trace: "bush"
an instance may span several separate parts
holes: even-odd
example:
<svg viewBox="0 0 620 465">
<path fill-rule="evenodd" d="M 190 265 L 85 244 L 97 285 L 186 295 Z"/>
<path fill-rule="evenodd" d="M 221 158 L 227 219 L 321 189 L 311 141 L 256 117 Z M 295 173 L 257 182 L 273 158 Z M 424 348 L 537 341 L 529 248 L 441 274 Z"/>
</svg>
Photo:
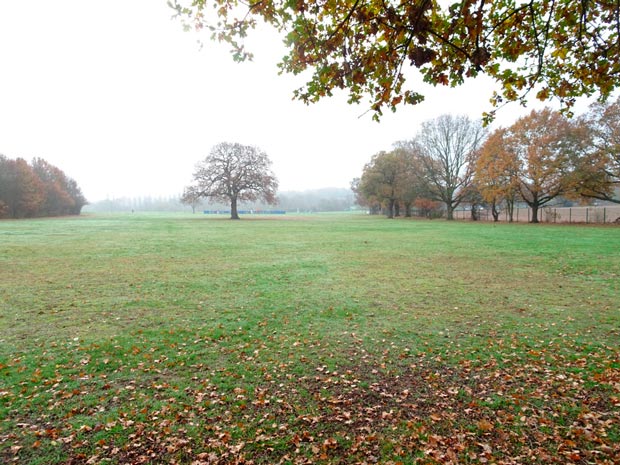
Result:
<svg viewBox="0 0 620 465">
<path fill-rule="evenodd" d="M 440 218 L 443 216 L 442 203 L 425 198 L 419 198 L 414 201 L 414 205 L 417 212 L 418 216 L 427 218 L 431 219 Z"/>
</svg>

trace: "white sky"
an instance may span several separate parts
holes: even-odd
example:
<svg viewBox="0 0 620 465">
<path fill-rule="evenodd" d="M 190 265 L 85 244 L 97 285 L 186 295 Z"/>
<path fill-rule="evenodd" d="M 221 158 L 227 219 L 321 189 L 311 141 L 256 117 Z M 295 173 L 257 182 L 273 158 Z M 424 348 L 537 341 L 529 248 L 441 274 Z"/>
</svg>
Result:
<svg viewBox="0 0 620 465">
<path fill-rule="evenodd" d="M 276 62 L 285 53 L 277 36 L 266 32 L 248 42 L 255 55 L 254 63 L 234 64 L 225 44 L 211 43 L 205 35 L 202 51 L 193 33 L 185 33 L 164 0 L 27 0 L 0 0 L 0 153 L 10 157 L 42 157 L 74 177 L 91 203 L 108 197 L 178 195 L 191 180 L 195 163 L 204 158 L 215 143 L 226 141 L 257 145 L 269 154 L 282 191 L 327 187 L 348 187 L 351 179 L 361 174 L 362 167 L 377 151 L 389 149 L 394 141 L 412 138 L 422 122 L 444 113 L 465 113 L 476 119 L 490 107 L 488 100 L 494 87 L 488 82 L 474 82 L 458 89 L 428 88 L 426 103 L 384 115 L 380 124 L 373 122 L 366 106 L 348 106 L 344 94 L 308 107 L 290 98 L 299 81 L 290 76 L 278 76 Z M 507 125 L 527 111 L 514 104 L 502 110 L 496 124 Z"/>
</svg>

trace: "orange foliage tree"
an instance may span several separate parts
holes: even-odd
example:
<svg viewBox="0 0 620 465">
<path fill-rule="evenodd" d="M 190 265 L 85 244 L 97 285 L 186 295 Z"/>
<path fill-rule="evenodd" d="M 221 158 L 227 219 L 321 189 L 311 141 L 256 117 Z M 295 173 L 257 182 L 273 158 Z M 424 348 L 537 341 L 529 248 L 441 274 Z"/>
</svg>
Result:
<svg viewBox="0 0 620 465">
<path fill-rule="evenodd" d="M 500 205 L 504 205 L 508 214 L 509 221 L 513 222 L 514 205 L 519 191 L 518 178 L 518 166 L 517 159 L 507 147 L 507 129 L 500 128 L 491 134 L 478 152 L 475 167 L 475 183 L 483 199 L 491 205 L 494 221 L 498 221 Z"/>
<path fill-rule="evenodd" d="M 80 213 L 82 207 L 87 203 L 76 181 L 66 176 L 64 172 L 58 168 L 39 158 L 33 160 L 32 165 L 22 158 L 12 160 L 0 154 L 0 217 L 23 218 L 41 216 L 54 216 Z"/>
<path fill-rule="evenodd" d="M 29 165 L 26 160 L 19 158 L 12 160 L 0 155 L 0 200 L 3 202 L 6 215 L 12 218 L 23 218 L 36 216 L 40 210 L 45 200 L 44 185 Z"/>
<path fill-rule="evenodd" d="M 35 158 L 32 162 L 32 167 L 33 171 L 43 183 L 44 193 L 44 201 L 42 208 L 46 215 L 51 216 L 55 216 L 71 214 L 79 214 L 86 201 L 76 183 L 70 178 L 59 168 L 40 158 Z"/>
<path fill-rule="evenodd" d="M 423 197 L 415 199 L 414 204 L 415 208 L 418 210 L 418 214 L 423 217 L 429 218 L 433 218 L 433 216 L 441 216 L 441 202 L 436 201 Z"/>
<path fill-rule="evenodd" d="M 582 125 L 569 120 L 559 113 L 548 109 L 539 111 L 533 111 L 528 115 L 519 119 L 506 130 L 498 130 L 489 139 L 481 152 L 477 165 L 480 170 L 478 174 L 486 194 L 490 197 L 501 194 L 510 196 L 517 188 L 519 196 L 532 210 L 531 223 L 539 223 L 538 212 L 541 207 L 561 195 L 574 195 L 580 179 L 579 168 L 589 149 L 587 134 Z"/>
</svg>

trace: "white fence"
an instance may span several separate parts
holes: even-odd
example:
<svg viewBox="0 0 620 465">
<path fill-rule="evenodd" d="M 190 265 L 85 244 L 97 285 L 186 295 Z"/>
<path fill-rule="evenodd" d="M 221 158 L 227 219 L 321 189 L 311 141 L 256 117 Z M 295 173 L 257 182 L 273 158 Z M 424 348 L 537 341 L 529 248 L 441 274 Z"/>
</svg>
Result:
<svg viewBox="0 0 620 465">
<path fill-rule="evenodd" d="M 616 206 L 597 206 L 555 207 L 551 206 L 539 208 L 538 217 L 539 222 L 552 223 L 584 223 L 589 224 L 620 223 L 620 205 Z M 515 207 L 513 215 L 513 221 L 518 222 L 529 222 L 531 219 L 531 209 L 524 207 L 519 208 Z M 471 220 L 471 214 L 470 209 L 460 210 L 454 212 L 455 219 Z M 493 219 L 490 209 L 485 209 L 479 211 L 479 219 L 483 221 L 492 221 Z M 500 212 L 499 221 L 507 222 L 509 218 L 506 209 Z"/>
</svg>

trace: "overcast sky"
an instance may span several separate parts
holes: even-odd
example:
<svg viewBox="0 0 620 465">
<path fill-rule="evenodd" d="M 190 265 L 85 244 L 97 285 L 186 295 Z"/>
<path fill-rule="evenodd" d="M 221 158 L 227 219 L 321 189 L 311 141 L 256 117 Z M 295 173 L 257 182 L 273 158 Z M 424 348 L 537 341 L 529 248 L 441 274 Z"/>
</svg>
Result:
<svg viewBox="0 0 620 465">
<path fill-rule="evenodd" d="M 0 0 L 0 153 L 10 157 L 42 157 L 74 177 L 90 201 L 126 196 L 163 196 L 179 194 L 190 181 L 195 163 L 204 158 L 215 143 L 226 141 L 257 145 L 270 156 L 282 190 L 299 190 L 324 187 L 346 187 L 375 152 L 389 149 L 394 141 L 412 138 L 422 122 L 444 113 L 465 114 L 477 119 L 488 109 L 492 88 L 489 82 L 473 82 L 459 89 L 429 88 L 426 103 L 385 115 L 379 124 L 373 121 L 365 105 L 348 106 L 343 95 L 309 106 L 290 100 L 298 82 L 292 76 L 278 76 L 276 64 L 284 52 L 278 37 L 269 32 L 250 37 L 249 45 L 256 56 L 253 63 L 234 64 L 225 45 L 207 41 L 201 50 L 195 34 L 184 32 L 164 0 L 27 0 Z M 500 111 L 497 124 L 507 125 L 526 112 L 515 104 Z"/>
</svg>

